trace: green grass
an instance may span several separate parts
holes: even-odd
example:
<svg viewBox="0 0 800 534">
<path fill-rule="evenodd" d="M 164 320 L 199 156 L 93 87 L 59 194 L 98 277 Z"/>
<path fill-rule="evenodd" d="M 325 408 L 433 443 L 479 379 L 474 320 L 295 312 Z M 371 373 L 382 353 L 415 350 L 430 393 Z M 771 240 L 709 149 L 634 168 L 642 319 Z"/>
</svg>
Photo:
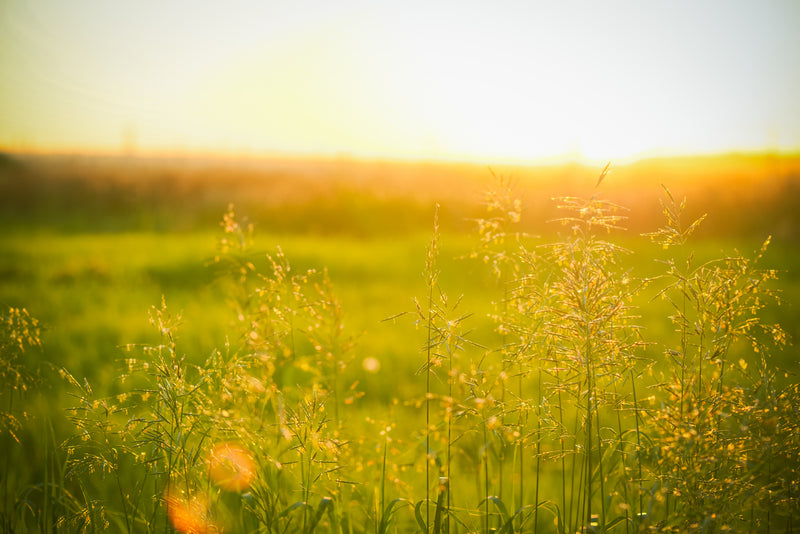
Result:
<svg viewBox="0 0 800 534">
<path fill-rule="evenodd" d="M 665 249 L 638 235 L 592 227 L 607 207 L 598 198 L 577 206 L 574 223 L 516 242 L 517 205 L 499 196 L 483 234 L 468 233 L 444 216 L 439 230 L 397 230 L 388 238 L 363 231 L 311 234 L 255 228 L 251 245 L 243 218 L 229 219 L 228 250 L 221 250 L 219 223 L 204 223 L 192 231 L 174 229 L 114 231 L 115 223 L 90 232 L 78 224 L 27 231 L 14 224 L 0 238 L 0 305 L 28 310 L 43 330 L 18 347 L 13 334 L 24 321 L 11 313 L 2 348 L 13 372 L 3 372 L 5 413 L 19 420 L 18 442 L 4 432 L 3 529 L 24 532 L 81 531 L 166 532 L 208 518 L 227 532 L 572 532 L 582 529 L 625 533 L 647 527 L 661 531 L 790 530 L 799 519 L 797 489 L 790 482 L 798 469 L 796 364 L 792 348 L 774 349 L 759 335 L 758 353 L 743 339 L 748 333 L 718 327 L 730 309 L 767 325 L 777 321 L 797 336 L 798 255 L 790 241 L 776 239 L 759 263 L 716 263 L 720 270 L 696 268 L 721 257 L 753 258 L 762 241 L 745 236 L 705 237 Z M 253 466 L 232 465 L 253 475 L 244 488 L 230 490 L 212 475 L 214 445 L 233 441 L 244 446 Z M 709 316 L 691 310 L 705 300 L 692 296 L 681 305 L 682 288 L 693 284 L 709 303 Z M 769 288 L 783 291 L 784 306 L 747 300 Z M 739 294 L 711 288 L 726 277 L 736 281 Z M 669 300 L 652 299 L 662 291 L 686 310 L 682 324 Z M 782 273 L 758 287 L 747 285 L 775 267 Z M 685 278 L 664 277 L 670 257 Z M 437 254 L 427 253 L 434 233 Z M 606 240 L 631 251 L 619 254 Z M 431 204 L 424 225 L 434 224 Z M 29 369 L 31 380 L 14 373 Z"/>
<path fill-rule="evenodd" d="M 224 341 L 232 316 L 211 262 L 216 252 L 216 233 L 211 230 L 197 233 L 59 234 L 13 235 L 0 240 L 4 253 L 0 259 L 0 301 L 4 306 L 25 307 L 42 321 L 46 331 L 43 340 L 49 361 L 75 369 L 76 373 L 91 379 L 112 376 L 119 345 L 143 342 L 152 338 L 146 312 L 165 295 L 171 308 L 182 312 L 186 325 L 182 334 L 187 352 L 201 358 Z M 413 357 L 417 348 L 403 342 L 410 333 L 380 322 L 385 318 L 412 309 L 411 296 L 424 294 L 421 259 L 424 255 L 428 237 L 422 233 L 388 240 L 354 238 L 345 236 L 257 235 L 260 252 L 252 255 L 263 263 L 265 253 L 280 245 L 298 270 L 327 267 L 348 316 L 348 328 L 359 336 L 361 350 L 365 355 L 380 355 L 389 365 Z M 471 310 L 479 341 L 487 341 L 486 322 L 482 316 L 489 312 L 488 302 L 498 298 L 500 289 L 477 261 L 464 258 L 476 241 L 468 235 L 450 234 L 442 237 L 443 284 L 447 293 L 455 296 L 464 295 L 463 309 Z M 781 308 L 767 310 L 771 317 L 785 325 L 792 338 L 797 339 L 797 296 L 800 289 L 795 276 L 798 260 L 794 246 L 772 245 L 765 262 L 784 271 L 780 284 L 785 302 Z M 656 274 L 663 251 L 641 239 L 626 239 L 622 244 L 632 250 L 630 265 L 640 277 Z M 692 247 L 699 262 L 734 250 L 739 245 L 719 240 L 695 243 Z M 669 324 L 656 322 L 646 327 L 649 332 L 668 332 Z M 780 364 L 791 363 L 791 355 L 783 355 Z"/>
<path fill-rule="evenodd" d="M 94 379 L 98 377 L 97 361 L 111 367 L 117 347 L 130 343 L 141 343 L 152 338 L 146 312 L 165 295 L 171 308 L 181 311 L 186 324 L 183 335 L 186 351 L 204 359 L 209 351 L 223 343 L 233 317 L 221 285 L 215 283 L 216 234 L 212 232 L 180 234 L 151 233 L 12 236 L 2 239 L 3 256 L 0 260 L 0 302 L 7 306 L 26 307 L 41 320 L 45 328 L 45 350 L 53 364 L 75 366 L 78 374 Z M 427 236 L 409 236 L 392 242 L 341 237 L 325 238 L 291 235 L 278 236 L 258 236 L 261 252 L 252 253 L 253 261 L 264 267 L 266 252 L 274 252 L 279 244 L 298 270 L 327 267 L 348 312 L 348 328 L 358 333 L 367 353 L 399 354 L 406 352 L 381 339 L 391 335 L 391 328 L 381 324 L 382 319 L 411 308 L 411 296 L 422 285 L 421 270 L 413 259 L 424 252 Z M 459 237 L 460 246 L 447 248 L 452 258 L 463 253 L 464 237 Z M 456 273 L 454 282 L 466 283 L 470 268 L 464 274 Z M 386 332 L 370 338 L 376 327 Z M 460 262 L 454 259 L 449 263 L 454 267 Z"/>
</svg>

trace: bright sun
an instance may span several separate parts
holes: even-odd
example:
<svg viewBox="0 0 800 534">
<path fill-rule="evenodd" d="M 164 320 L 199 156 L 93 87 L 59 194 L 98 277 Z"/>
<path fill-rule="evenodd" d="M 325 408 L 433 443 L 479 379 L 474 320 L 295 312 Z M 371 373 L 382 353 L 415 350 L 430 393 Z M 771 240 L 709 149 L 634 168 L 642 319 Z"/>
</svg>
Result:
<svg viewBox="0 0 800 534">
<path fill-rule="evenodd" d="M 348 154 L 371 157 L 465 159 L 488 161 L 571 157 L 592 160 L 622 159 L 657 153 L 687 153 L 800 148 L 800 38 L 791 21 L 800 20 L 799 4 L 789 1 L 736 6 L 726 2 L 682 2 L 645 6 L 618 1 L 600 6 L 579 2 L 487 6 L 482 4 L 366 6 L 351 1 L 334 7 L 309 3 L 277 8 L 246 4 L 225 10 L 206 6 L 188 13 L 172 6 L 108 6 L 96 0 L 68 10 L 57 3 L 32 5 L 12 0 L 0 22 L 0 73 L 5 83 L 0 84 L 0 148 L 83 149 L 117 150 L 122 142 L 143 151 L 201 150 L 312 154 Z"/>
</svg>

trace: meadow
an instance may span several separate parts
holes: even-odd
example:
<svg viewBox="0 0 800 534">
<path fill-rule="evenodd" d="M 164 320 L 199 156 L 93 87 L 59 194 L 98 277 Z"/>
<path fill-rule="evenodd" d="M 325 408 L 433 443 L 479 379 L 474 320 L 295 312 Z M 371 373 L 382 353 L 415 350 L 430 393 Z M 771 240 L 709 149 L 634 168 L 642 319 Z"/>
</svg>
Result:
<svg viewBox="0 0 800 534">
<path fill-rule="evenodd" d="M 765 156 L 655 160 L 616 167 L 599 181 L 602 169 L 570 165 L 533 168 L 335 160 L 202 161 L 3 156 L 0 160 L 0 300 L 3 322 L 2 525 L 5 532 L 484 532 L 791 531 L 800 519 L 800 450 L 796 353 L 791 343 L 798 336 L 798 263 L 800 158 Z"/>
</svg>

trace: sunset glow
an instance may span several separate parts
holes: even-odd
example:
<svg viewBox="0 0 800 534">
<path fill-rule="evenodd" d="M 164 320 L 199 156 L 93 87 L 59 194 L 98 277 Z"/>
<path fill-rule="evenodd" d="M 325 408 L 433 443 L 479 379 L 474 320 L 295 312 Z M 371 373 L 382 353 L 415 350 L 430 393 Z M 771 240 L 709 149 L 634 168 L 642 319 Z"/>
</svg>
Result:
<svg viewBox="0 0 800 534">
<path fill-rule="evenodd" d="M 800 4 L 792 0 L 762 2 L 688 1 L 643 4 L 634 2 L 423 3 L 255 3 L 127 3 L 12 0 L 3 4 L 0 28 L 0 150 L 97 150 L 115 153 L 215 152 L 240 154 L 349 155 L 363 157 L 462 159 L 490 162 L 563 158 L 602 160 L 658 155 L 775 150 L 800 151 Z"/>
</svg>

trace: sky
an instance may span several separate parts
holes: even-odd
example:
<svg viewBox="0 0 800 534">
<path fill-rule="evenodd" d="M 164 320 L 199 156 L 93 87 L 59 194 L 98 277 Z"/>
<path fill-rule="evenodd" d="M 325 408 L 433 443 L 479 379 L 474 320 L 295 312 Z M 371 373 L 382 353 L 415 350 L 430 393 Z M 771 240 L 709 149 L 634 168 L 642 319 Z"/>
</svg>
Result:
<svg viewBox="0 0 800 534">
<path fill-rule="evenodd" d="M 141 0 L 0 0 L 0 150 L 72 151 L 77 152 L 276 154 L 464 160 L 488 163 L 566 158 L 601 161 L 663 155 L 800 150 L 800 3 L 796 0 L 475 1 L 235 0 L 224 2 Z"/>
</svg>

